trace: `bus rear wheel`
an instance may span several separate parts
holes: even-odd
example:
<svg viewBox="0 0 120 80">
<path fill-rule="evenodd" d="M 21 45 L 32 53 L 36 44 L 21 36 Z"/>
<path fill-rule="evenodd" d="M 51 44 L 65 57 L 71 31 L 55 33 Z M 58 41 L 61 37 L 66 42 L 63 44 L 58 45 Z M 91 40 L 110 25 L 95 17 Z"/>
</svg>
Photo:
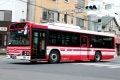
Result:
<svg viewBox="0 0 120 80">
<path fill-rule="evenodd" d="M 51 51 L 51 53 L 50 53 L 48 62 L 51 63 L 59 63 L 60 61 L 60 57 L 59 52 L 54 50 L 55 51 Z"/>
<path fill-rule="evenodd" d="M 94 58 L 95 63 L 96 62 L 100 62 L 102 57 L 101 53 L 100 52 L 96 52 Z"/>
</svg>

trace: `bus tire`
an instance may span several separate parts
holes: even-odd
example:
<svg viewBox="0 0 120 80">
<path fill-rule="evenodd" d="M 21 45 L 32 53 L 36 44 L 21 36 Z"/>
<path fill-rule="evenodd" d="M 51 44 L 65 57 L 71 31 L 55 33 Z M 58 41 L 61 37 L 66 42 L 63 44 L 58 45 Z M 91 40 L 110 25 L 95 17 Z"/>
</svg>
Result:
<svg viewBox="0 0 120 80">
<path fill-rule="evenodd" d="M 55 63 L 59 63 L 60 61 L 60 55 L 58 51 L 54 50 L 52 51 L 51 51 L 49 55 L 49 59 L 48 62 L 54 64 Z"/>
<path fill-rule="evenodd" d="M 100 52 L 98 50 L 95 54 L 94 59 L 95 62 L 100 62 L 102 58 L 102 56 Z"/>
</svg>

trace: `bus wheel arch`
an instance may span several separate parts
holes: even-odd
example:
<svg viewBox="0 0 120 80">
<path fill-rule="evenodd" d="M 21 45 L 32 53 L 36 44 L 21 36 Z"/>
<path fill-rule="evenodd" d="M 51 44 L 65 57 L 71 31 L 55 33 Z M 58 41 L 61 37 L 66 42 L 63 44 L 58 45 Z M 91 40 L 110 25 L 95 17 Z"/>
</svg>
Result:
<svg viewBox="0 0 120 80">
<path fill-rule="evenodd" d="M 60 51 L 57 49 L 52 49 L 50 52 L 48 62 L 51 63 L 59 63 L 61 59 Z"/>
<path fill-rule="evenodd" d="M 94 59 L 95 62 L 100 62 L 102 58 L 102 55 L 101 50 L 100 52 L 99 50 L 95 52 Z"/>
</svg>

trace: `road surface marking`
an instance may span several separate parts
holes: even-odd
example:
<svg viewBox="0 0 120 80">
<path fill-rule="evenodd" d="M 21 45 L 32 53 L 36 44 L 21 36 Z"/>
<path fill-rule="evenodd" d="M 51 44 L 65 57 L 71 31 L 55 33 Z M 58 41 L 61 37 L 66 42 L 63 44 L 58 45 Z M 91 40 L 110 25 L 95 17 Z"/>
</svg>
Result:
<svg viewBox="0 0 120 80">
<path fill-rule="evenodd" d="M 80 65 L 91 66 L 100 67 L 113 68 L 120 68 L 120 64 L 116 64 L 106 63 L 71 63 L 74 65 Z"/>
</svg>

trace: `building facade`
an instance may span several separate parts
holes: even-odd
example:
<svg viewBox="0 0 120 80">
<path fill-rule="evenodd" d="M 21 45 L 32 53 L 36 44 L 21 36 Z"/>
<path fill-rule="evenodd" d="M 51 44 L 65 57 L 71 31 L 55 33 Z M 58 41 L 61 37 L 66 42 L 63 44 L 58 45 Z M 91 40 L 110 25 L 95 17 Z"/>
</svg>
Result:
<svg viewBox="0 0 120 80">
<path fill-rule="evenodd" d="M 82 27 L 84 29 L 88 28 L 87 27 L 86 22 L 88 21 L 86 20 L 87 16 L 86 18 L 87 14 L 83 11 L 85 10 L 81 10 L 81 8 L 84 9 L 85 4 L 86 6 L 86 1 L 88 0 L 35 0 L 34 4 L 32 1 L 33 0 L 29 0 L 30 4 L 27 4 L 33 8 L 29 8 L 28 11 L 31 12 L 35 12 L 30 14 L 32 15 L 36 15 L 34 16 L 30 19 L 29 17 L 28 19 L 29 21 L 33 21 L 38 23 L 47 22 L 59 22 L 63 23 L 76 25 Z"/>
<path fill-rule="evenodd" d="M 0 21 L 0 54 L 6 53 L 7 40 L 7 36 L 8 26 L 12 23 L 9 21 Z"/>
</svg>

